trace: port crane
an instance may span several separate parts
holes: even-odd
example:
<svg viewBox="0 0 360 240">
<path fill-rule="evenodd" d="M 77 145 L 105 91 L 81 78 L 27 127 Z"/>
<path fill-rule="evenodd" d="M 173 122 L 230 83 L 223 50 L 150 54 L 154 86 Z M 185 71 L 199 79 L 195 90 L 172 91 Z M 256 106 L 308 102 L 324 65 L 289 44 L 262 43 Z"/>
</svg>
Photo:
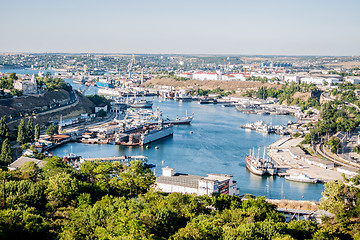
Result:
<svg viewBox="0 0 360 240">
<path fill-rule="evenodd" d="M 125 89 L 126 86 L 126 82 L 129 77 L 130 80 L 131 76 L 131 70 L 133 66 L 135 63 L 135 56 L 136 55 L 132 54 L 132 57 L 127 67 L 127 73 L 128 75 L 125 74 L 124 82 L 123 85 Z"/>
</svg>

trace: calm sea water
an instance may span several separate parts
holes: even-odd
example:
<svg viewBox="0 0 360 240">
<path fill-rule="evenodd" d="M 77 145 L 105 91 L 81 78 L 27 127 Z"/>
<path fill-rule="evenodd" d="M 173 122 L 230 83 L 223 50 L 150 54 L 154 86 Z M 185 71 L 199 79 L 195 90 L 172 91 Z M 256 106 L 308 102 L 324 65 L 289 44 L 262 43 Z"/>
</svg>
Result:
<svg viewBox="0 0 360 240">
<path fill-rule="evenodd" d="M 90 145 L 78 143 L 70 143 L 53 150 L 54 154 L 61 156 L 70 151 L 84 157 L 106 157 L 126 155 L 143 155 L 148 157 L 148 162 L 157 165 L 154 170 L 156 175 L 161 175 L 161 168 L 167 166 L 174 168 L 178 172 L 205 176 L 209 173 L 231 174 L 237 182 L 241 194 L 249 193 L 275 199 L 320 200 L 322 192 L 324 188 L 322 184 L 313 184 L 290 182 L 281 177 L 259 176 L 251 174 L 246 168 L 245 158 L 250 149 L 267 146 L 281 137 L 274 134 L 267 135 L 242 129 L 240 126 L 249 122 L 254 122 L 261 119 L 267 123 L 278 124 L 285 124 L 290 120 L 297 120 L 292 116 L 269 116 L 244 114 L 233 108 L 224 108 L 219 105 L 200 105 L 196 102 L 179 103 L 172 100 L 161 100 L 157 98 L 151 98 L 154 102 L 154 109 L 159 107 L 165 117 L 175 118 L 177 115 L 182 116 L 194 113 L 195 117 L 191 125 L 174 126 L 174 135 L 150 144 L 150 148 L 140 147 L 127 147 L 115 145 Z M 156 145 L 160 149 L 155 149 Z"/>
</svg>

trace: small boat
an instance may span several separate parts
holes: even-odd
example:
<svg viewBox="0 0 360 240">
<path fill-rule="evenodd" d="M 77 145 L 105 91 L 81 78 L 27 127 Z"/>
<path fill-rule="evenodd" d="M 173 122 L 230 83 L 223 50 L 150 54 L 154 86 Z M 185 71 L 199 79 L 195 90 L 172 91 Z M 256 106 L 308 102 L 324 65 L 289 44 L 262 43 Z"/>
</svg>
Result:
<svg viewBox="0 0 360 240">
<path fill-rule="evenodd" d="M 175 117 L 177 118 L 173 120 L 169 119 L 164 120 L 165 125 L 166 124 L 181 125 L 186 124 L 190 124 L 193 119 L 193 116 L 187 116 L 185 117 Z"/>
<path fill-rule="evenodd" d="M 216 104 L 217 102 L 217 100 L 215 99 L 200 99 L 198 103 L 199 104 Z"/>
<path fill-rule="evenodd" d="M 289 175 L 290 176 L 285 176 L 285 179 L 291 181 L 301 182 L 308 183 L 317 183 L 318 181 L 318 179 L 308 177 L 306 174 L 301 173 L 297 175 L 293 174 Z"/>
</svg>

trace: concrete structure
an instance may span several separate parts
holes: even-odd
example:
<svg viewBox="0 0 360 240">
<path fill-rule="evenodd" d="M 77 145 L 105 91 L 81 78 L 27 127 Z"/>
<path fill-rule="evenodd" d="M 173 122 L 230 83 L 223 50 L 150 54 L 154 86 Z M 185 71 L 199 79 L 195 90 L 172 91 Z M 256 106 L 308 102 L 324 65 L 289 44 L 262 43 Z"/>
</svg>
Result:
<svg viewBox="0 0 360 240">
<path fill-rule="evenodd" d="M 343 173 L 347 176 L 349 177 L 353 177 L 357 175 L 358 173 L 358 169 L 344 166 L 341 166 L 337 168 L 337 171 Z"/>
<path fill-rule="evenodd" d="M 22 156 L 12 163 L 8 165 L 8 168 L 10 171 L 19 169 L 27 162 L 33 162 L 40 168 L 45 165 L 46 162 L 43 161 L 38 159 L 27 157 Z"/>
<path fill-rule="evenodd" d="M 18 90 L 23 92 L 24 95 L 32 94 L 36 94 L 38 91 L 37 84 L 36 80 L 35 75 L 32 75 L 31 79 L 26 79 L 16 80 L 14 83 L 14 88 Z"/>
<path fill-rule="evenodd" d="M 106 112 L 107 112 L 108 108 L 109 107 L 105 104 L 101 104 L 103 105 L 96 106 L 95 109 L 95 113 L 97 113 L 102 110 Z"/>
<path fill-rule="evenodd" d="M 317 166 L 325 169 L 329 169 L 334 168 L 334 163 L 330 161 L 323 159 L 318 158 L 305 153 L 300 147 L 292 147 L 288 149 L 288 151 L 293 158 L 304 161 L 311 165 Z"/>
<path fill-rule="evenodd" d="M 156 182 L 156 189 L 167 193 L 171 193 L 175 192 L 187 194 L 206 195 L 211 196 L 215 193 L 233 195 L 238 195 L 239 191 L 236 181 L 233 181 L 233 176 L 229 175 L 219 174 L 210 174 L 206 177 L 201 176 L 176 173 L 174 168 L 166 167 L 162 169 L 162 176 L 157 177 Z"/>
</svg>

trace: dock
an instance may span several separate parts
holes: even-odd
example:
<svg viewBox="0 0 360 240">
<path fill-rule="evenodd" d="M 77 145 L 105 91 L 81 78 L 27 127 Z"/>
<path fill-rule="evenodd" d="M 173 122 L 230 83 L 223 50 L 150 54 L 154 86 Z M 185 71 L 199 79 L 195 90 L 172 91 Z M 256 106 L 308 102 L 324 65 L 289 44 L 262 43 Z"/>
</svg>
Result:
<svg viewBox="0 0 360 240">
<path fill-rule="evenodd" d="M 147 161 L 147 157 L 143 156 L 128 156 L 124 155 L 126 156 L 117 156 L 111 157 L 93 158 L 84 158 L 85 161 L 96 161 L 111 162 L 115 162 L 128 163 L 131 161 L 136 161 L 138 160 L 144 163 Z"/>
</svg>

